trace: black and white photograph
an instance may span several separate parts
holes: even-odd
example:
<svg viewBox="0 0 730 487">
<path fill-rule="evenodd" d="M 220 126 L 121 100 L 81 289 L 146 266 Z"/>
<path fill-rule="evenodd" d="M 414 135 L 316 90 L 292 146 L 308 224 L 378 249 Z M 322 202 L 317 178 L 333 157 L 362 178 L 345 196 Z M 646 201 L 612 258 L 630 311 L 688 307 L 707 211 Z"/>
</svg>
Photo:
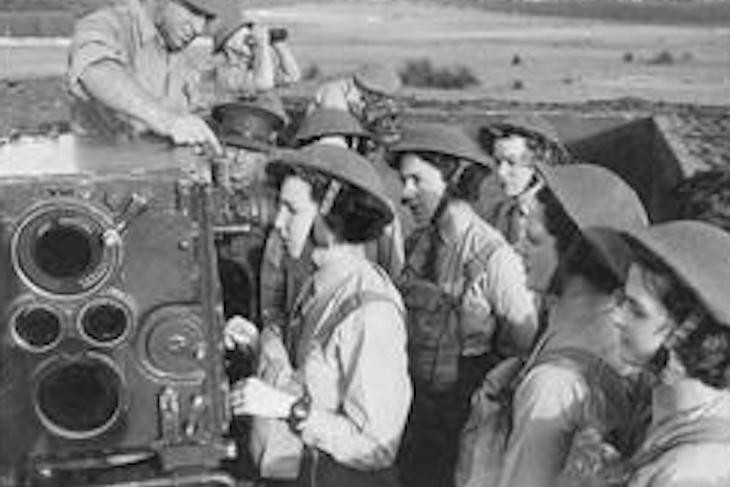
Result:
<svg viewBox="0 0 730 487">
<path fill-rule="evenodd" d="M 730 487 L 730 0 L 0 0 L 0 487 Z"/>
</svg>

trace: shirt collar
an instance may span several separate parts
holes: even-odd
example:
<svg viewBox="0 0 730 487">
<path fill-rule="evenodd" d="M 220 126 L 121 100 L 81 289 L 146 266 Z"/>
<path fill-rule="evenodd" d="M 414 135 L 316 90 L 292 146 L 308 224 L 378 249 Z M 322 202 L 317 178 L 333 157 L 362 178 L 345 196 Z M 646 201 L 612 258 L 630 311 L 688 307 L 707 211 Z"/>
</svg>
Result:
<svg viewBox="0 0 730 487">
<path fill-rule="evenodd" d="M 543 187 L 543 183 L 538 183 L 532 185 L 527 189 L 523 192 L 515 197 L 517 207 L 522 215 L 525 216 L 531 212 L 535 206 L 537 197 L 537 192 Z"/>
<path fill-rule="evenodd" d="M 312 252 L 312 259 L 317 269 L 313 277 L 313 284 L 315 294 L 319 293 L 336 285 L 352 272 L 353 267 L 359 266 L 366 262 L 364 247 L 360 245 L 350 244 L 336 245 L 330 247 L 316 247 Z"/>
</svg>

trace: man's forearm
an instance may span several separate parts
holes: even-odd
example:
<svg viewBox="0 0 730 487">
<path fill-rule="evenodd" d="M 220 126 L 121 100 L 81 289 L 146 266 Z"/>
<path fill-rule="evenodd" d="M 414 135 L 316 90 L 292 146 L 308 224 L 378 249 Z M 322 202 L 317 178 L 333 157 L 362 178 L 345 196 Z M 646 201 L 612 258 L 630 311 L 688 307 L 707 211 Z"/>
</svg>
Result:
<svg viewBox="0 0 730 487">
<path fill-rule="evenodd" d="M 272 45 L 279 61 L 279 66 L 283 75 L 284 81 L 287 84 L 300 82 L 301 74 L 299 66 L 293 53 L 286 42 L 279 42 Z"/>
<path fill-rule="evenodd" d="M 144 90 L 135 79 L 131 77 L 122 65 L 115 61 L 109 60 L 99 62 L 89 66 L 80 76 L 80 83 L 89 96 L 112 109 L 128 116 L 147 125 L 152 131 L 162 134 L 167 134 L 172 116 L 154 97 Z"/>
<path fill-rule="evenodd" d="M 274 88 L 275 82 L 275 66 L 273 56 L 273 50 L 271 46 L 261 42 L 257 47 L 254 59 L 254 67 L 253 80 L 257 90 L 269 90 Z"/>
</svg>

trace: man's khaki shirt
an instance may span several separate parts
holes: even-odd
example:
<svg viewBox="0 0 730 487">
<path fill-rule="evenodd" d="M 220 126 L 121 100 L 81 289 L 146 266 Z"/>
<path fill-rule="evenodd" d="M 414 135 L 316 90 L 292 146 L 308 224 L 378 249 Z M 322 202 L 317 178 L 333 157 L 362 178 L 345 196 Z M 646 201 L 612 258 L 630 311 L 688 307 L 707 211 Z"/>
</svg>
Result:
<svg viewBox="0 0 730 487">
<path fill-rule="evenodd" d="M 175 111 L 188 112 L 197 101 L 198 95 L 197 89 L 199 74 L 193 67 L 186 50 L 178 52 L 169 52 L 164 41 L 145 8 L 145 4 L 139 0 L 127 0 L 111 7 L 99 10 L 79 20 L 76 25 L 69 54 L 67 78 L 69 89 L 73 97 L 72 114 L 74 128 L 78 133 L 112 135 L 122 133 L 141 133 L 149 129 L 143 123 L 116 112 L 96 101 L 84 88 L 80 80 L 86 68 L 103 61 L 113 61 L 119 63 L 136 79 L 140 86 L 167 108 Z"/>
</svg>

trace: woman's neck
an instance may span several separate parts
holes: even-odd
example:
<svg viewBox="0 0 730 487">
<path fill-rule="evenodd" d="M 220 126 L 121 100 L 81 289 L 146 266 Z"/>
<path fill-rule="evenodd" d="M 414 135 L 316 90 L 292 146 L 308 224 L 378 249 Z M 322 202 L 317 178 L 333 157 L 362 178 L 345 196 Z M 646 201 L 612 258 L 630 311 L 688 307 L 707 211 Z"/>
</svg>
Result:
<svg viewBox="0 0 730 487">
<path fill-rule="evenodd" d="M 470 208 L 469 204 L 461 200 L 452 200 L 447 202 L 437 219 L 436 224 L 441 235 L 447 240 L 451 240 L 462 233 L 466 224 L 465 216 Z"/>
<path fill-rule="evenodd" d="M 518 194 L 515 198 L 519 206 L 524 210 L 528 212 L 532 210 L 536 203 L 537 199 L 536 194 L 543 186 L 543 182 L 537 182 L 528 186 L 522 193 Z"/>
</svg>

